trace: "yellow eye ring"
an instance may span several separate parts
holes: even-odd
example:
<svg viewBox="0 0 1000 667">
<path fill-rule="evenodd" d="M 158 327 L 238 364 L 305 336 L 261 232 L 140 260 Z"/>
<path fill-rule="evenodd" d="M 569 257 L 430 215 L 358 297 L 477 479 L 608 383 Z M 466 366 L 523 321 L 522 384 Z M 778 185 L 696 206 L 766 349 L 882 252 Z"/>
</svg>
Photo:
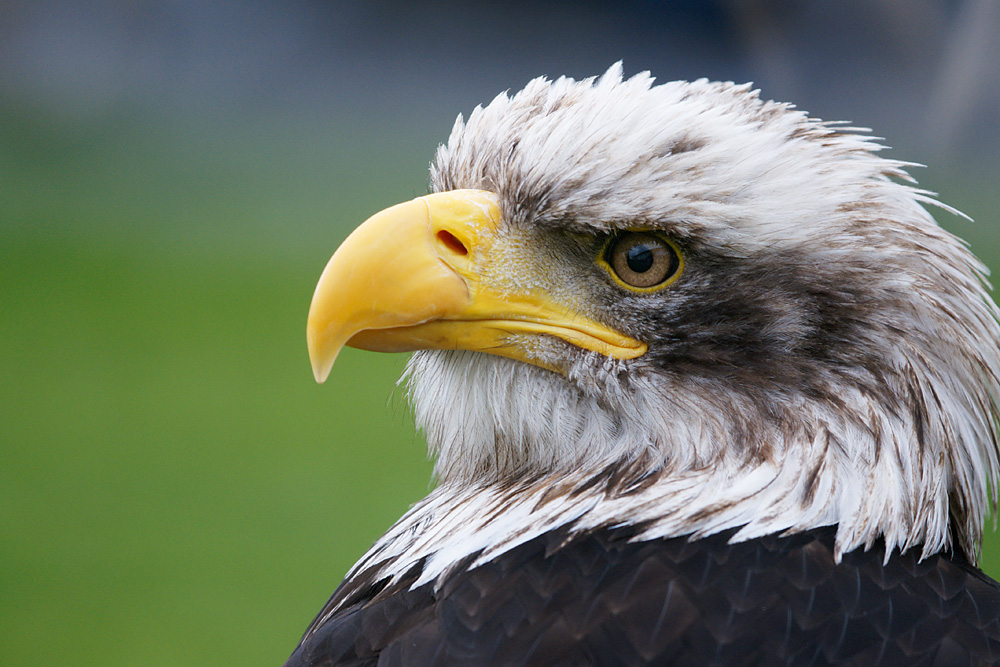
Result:
<svg viewBox="0 0 1000 667">
<path fill-rule="evenodd" d="M 672 284 L 683 273 L 684 263 L 680 250 L 674 242 L 660 234 L 652 231 L 626 231 L 610 237 L 602 249 L 597 261 L 620 286 L 632 292 L 641 293 L 650 293 L 658 291 Z"/>
</svg>

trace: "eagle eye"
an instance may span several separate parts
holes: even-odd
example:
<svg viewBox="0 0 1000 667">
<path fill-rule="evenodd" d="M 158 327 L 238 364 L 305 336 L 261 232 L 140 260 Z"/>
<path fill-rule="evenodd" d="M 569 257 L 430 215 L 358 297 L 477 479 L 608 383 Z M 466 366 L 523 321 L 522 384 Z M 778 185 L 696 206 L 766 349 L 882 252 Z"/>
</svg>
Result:
<svg viewBox="0 0 1000 667">
<path fill-rule="evenodd" d="M 668 240 L 653 232 L 626 232 L 611 238 L 603 257 L 603 262 L 620 284 L 633 290 L 647 291 L 664 287 L 680 274 L 682 262 L 678 249 Z"/>
</svg>

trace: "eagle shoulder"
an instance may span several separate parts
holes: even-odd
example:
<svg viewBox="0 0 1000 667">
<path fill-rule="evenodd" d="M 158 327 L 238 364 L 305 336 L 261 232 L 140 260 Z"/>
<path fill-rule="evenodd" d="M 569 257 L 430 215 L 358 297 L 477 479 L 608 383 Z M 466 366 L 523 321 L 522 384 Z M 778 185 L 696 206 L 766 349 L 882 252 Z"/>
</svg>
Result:
<svg viewBox="0 0 1000 667">
<path fill-rule="evenodd" d="M 471 568 L 472 558 L 435 581 L 410 588 L 420 577 L 420 564 L 394 580 L 369 578 L 376 568 L 357 573 L 337 590 L 327 608 L 338 608 L 333 614 L 320 613 L 285 667 L 329 665 L 435 665 L 862 664 L 991 664 L 1000 659 L 1000 585 L 960 558 L 942 552 L 921 560 L 916 550 L 885 556 L 884 543 L 846 553 L 839 564 L 834 557 L 835 527 L 820 528 L 785 537 L 771 536 L 730 544 L 733 530 L 692 541 L 685 537 L 635 541 L 636 528 L 622 527 L 575 534 L 557 529 L 530 540 L 485 563 Z"/>
</svg>

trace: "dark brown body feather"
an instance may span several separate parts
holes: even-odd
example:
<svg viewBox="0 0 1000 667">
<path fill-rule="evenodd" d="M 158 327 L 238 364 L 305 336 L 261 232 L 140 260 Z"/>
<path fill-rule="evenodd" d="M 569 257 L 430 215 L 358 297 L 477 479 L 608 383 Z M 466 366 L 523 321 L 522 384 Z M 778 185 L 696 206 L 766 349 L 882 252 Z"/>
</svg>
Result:
<svg viewBox="0 0 1000 667">
<path fill-rule="evenodd" d="M 963 560 L 939 553 L 919 561 L 919 549 L 893 554 L 885 565 L 883 544 L 846 554 L 840 564 L 833 562 L 834 528 L 822 528 L 783 538 L 773 536 L 729 545 L 733 531 L 690 542 L 686 537 L 629 543 L 633 530 L 621 528 L 574 536 L 552 531 L 473 569 L 460 565 L 439 583 L 409 588 L 419 575 L 419 566 L 392 584 L 362 576 L 341 585 L 316 621 L 327 617 L 326 610 L 341 606 L 333 616 L 311 626 L 285 667 L 332 665 L 796 665 L 983 665 L 1000 663 L 1000 586 Z"/>
</svg>

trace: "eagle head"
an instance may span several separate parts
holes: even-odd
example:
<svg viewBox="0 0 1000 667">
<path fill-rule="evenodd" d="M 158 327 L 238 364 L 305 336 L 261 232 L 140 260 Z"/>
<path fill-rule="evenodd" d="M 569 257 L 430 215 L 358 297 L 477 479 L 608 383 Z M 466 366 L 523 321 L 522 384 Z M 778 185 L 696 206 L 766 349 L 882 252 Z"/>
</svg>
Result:
<svg viewBox="0 0 1000 667">
<path fill-rule="evenodd" d="M 318 380 L 324 380 L 343 344 L 381 351 L 415 351 L 404 375 L 415 414 L 435 459 L 439 488 L 469 501 L 451 520 L 464 542 L 448 545 L 444 528 L 426 538 L 422 555 L 497 549 L 497 516 L 531 516 L 538 531 L 558 525 L 578 529 L 634 523 L 645 536 L 705 535 L 737 527 L 734 540 L 837 525 L 837 555 L 884 537 L 888 552 L 918 546 L 928 555 L 955 544 L 974 559 L 998 477 L 997 439 L 1000 351 L 999 315 L 984 286 L 985 267 L 927 212 L 932 195 L 915 187 L 902 162 L 879 156 L 880 146 L 857 129 L 815 119 L 789 105 L 761 100 L 751 86 L 700 81 L 656 84 L 646 72 L 625 80 L 617 64 L 598 79 L 535 79 L 515 95 L 502 94 L 458 121 L 431 166 L 431 194 L 378 213 L 353 233 L 332 258 L 317 288 L 309 318 L 309 348 Z M 444 518 L 432 496 L 412 510 L 410 523 Z"/>
</svg>

